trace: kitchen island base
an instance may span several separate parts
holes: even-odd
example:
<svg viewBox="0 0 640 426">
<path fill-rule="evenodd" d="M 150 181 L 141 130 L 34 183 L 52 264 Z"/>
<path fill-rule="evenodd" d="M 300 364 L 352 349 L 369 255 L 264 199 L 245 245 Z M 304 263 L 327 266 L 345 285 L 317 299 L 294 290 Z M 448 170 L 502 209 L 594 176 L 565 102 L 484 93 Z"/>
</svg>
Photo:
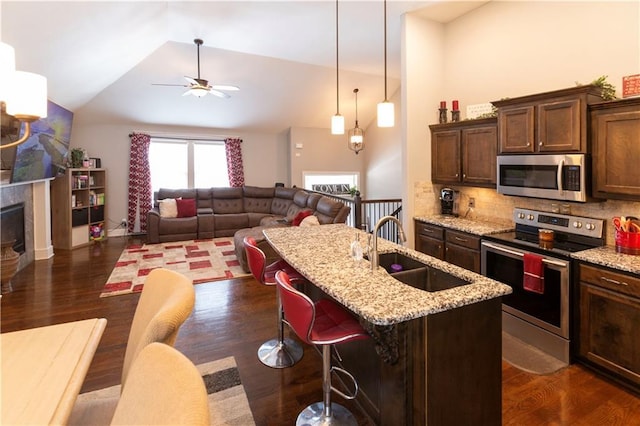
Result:
<svg viewBox="0 0 640 426">
<path fill-rule="evenodd" d="M 500 425 L 502 413 L 501 376 L 502 372 L 501 323 L 501 303 L 499 298 L 484 301 L 390 326 L 374 326 L 361 321 L 372 335 L 373 339 L 348 343 L 337 348 L 340 358 L 332 361 L 355 376 L 360 388 L 357 401 L 375 425 L 426 425 L 431 426 L 461 424 Z M 312 285 L 308 285 L 306 291 L 312 298 L 327 297 L 322 291 Z"/>
</svg>

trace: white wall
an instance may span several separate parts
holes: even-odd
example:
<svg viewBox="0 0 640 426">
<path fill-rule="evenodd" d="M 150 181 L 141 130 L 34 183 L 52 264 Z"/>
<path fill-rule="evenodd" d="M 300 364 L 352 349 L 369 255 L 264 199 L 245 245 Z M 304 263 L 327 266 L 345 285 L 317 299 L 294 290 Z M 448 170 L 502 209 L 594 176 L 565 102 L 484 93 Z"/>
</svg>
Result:
<svg viewBox="0 0 640 426">
<path fill-rule="evenodd" d="M 404 130 L 402 155 L 403 173 L 403 222 L 409 244 L 412 245 L 413 237 L 413 217 L 418 213 L 431 213 L 434 205 L 431 178 L 430 138 L 428 125 L 437 122 L 438 105 L 439 99 L 445 99 L 441 83 L 445 79 L 443 66 L 445 57 L 444 42 L 444 28 L 441 24 L 421 19 L 411 15 L 404 15 L 404 34 L 402 50 L 402 68 L 403 80 L 402 93 L 404 117 L 401 124 Z"/>
<path fill-rule="evenodd" d="M 443 83 L 445 99 L 459 99 L 463 118 L 468 104 L 483 103 L 501 99 L 572 87 L 578 82 L 586 84 L 602 75 L 608 75 L 608 81 L 617 86 L 620 97 L 622 76 L 640 72 L 640 1 L 589 1 L 567 2 L 531 1 L 492 1 L 445 26 L 444 48 L 446 52 Z"/>
<path fill-rule="evenodd" d="M 361 152 L 357 155 L 347 147 L 347 135 L 332 135 L 330 129 L 304 128 L 291 128 L 289 136 L 290 169 L 291 173 L 290 184 L 303 188 L 303 172 L 320 172 L 337 171 L 360 172 L 361 183 L 363 179 L 364 165 L 364 157 Z M 348 122 L 344 125 L 347 129 L 354 124 Z M 361 187 L 360 191 L 366 191 L 366 188 Z M 303 148 L 295 148 L 300 144 Z"/>
<path fill-rule="evenodd" d="M 364 156 L 366 168 L 363 176 L 366 199 L 388 199 L 401 198 L 403 193 L 402 166 L 402 106 L 400 89 L 388 99 L 394 103 L 395 121 L 395 126 L 391 128 L 379 128 L 375 119 L 365 130 L 365 149 L 359 154 Z"/>
<path fill-rule="evenodd" d="M 242 147 L 246 185 L 271 186 L 278 182 L 288 183 L 288 145 L 287 134 L 229 133 L 225 130 L 139 124 L 90 124 L 85 122 L 88 117 L 83 117 L 81 110 L 74 117 L 71 141 L 71 146 L 85 148 L 91 157 L 101 158 L 102 167 L 107 169 L 107 189 L 106 193 L 107 203 L 108 229 L 115 229 L 123 218 L 127 218 L 128 178 L 129 152 L 130 143 L 129 134 L 133 131 L 148 132 L 152 134 L 160 134 L 190 136 L 236 136 L 243 139 Z"/>
</svg>

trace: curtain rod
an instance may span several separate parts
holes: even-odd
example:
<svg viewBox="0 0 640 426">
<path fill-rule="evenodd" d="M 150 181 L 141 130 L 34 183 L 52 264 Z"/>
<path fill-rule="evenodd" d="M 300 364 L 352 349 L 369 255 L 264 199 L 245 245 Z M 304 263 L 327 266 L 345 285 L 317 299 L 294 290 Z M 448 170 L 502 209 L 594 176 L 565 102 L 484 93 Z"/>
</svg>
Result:
<svg viewBox="0 0 640 426">
<path fill-rule="evenodd" d="M 175 133 L 153 132 L 141 130 L 135 130 L 129 134 L 129 137 L 133 136 L 134 133 L 140 133 L 147 134 L 153 138 L 162 139 L 174 139 L 197 140 L 224 140 L 228 138 L 240 138 L 240 136 L 230 135 L 205 135 L 201 134 L 189 135 Z"/>
</svg>

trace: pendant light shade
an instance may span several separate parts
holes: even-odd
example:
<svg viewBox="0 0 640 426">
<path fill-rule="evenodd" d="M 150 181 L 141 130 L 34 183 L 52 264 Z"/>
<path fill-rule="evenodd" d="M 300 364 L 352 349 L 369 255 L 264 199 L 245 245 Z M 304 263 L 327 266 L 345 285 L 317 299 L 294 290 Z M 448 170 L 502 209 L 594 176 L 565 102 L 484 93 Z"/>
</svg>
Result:
<svg viewBox="0 0 640 426">
<path fill-rule="evenodd" d="M 378 127 L 394 127 L 395 121 L 394 104 L 388 101 L 387 92 L 387 11 L 386 0 L 384 0 L 384 101 L 378 104 L 377 109 L 377 121 Z"/>
<path fill-rule="evenodd" d="M 357 154 L 364 149 L 364 131 L 359 127 L 357 115 L 357 94 L 359 90 L 357 88 L 353 90 L 355 95 L 356 107 L 356 112 L 355 127 L 349 130 L 348 137 L 348 145 L 349 149 L 353 151 Z"/>
<path fill-rule="evenodd" d="M 332 116 L 331 123 L 331 133 L 335 135 L 343 135 L 345 132 L 345 121 L 343 116 L 338 114 Z"/>
<path fill-rule="evenodd" d="M 331 133 L 335 135 L 343 135 L 345 132 L 345 126 L 344 117 L 340 115 L 339 108 L 339 23 L 338 4 L 338 0 L 336 0 L 336 9 L 335 13 L 336 21 L 336 114 L 332 116 L 331 123 Z"/>
</svg>

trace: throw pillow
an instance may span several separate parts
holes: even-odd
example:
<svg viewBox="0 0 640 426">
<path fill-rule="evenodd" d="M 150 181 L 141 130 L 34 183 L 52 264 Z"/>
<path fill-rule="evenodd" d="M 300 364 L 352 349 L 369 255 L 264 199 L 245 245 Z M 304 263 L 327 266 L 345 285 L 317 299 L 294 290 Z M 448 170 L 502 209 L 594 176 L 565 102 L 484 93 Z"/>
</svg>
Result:
<svg viewBox="0 0 640 426">
<path fill-rule="evenodd" d="M 191 217 L 196 216 L 196 206 L 195 199 L 192 198 L 188 199 L 176 199 L 177 211 L 177 217 L 181 218 L 184 217 Z"/>
<path fill-rule="evenodd" d="M 292 221 L 292 226 L 299 226 L 303 219 L 309 216 L 313 213 L 311 210 L 302 210 L 296 215 Z"/>
<path fill-rule="evenodd" d="M 301 222 L 299 226 L 302 227 L 315 226 L 319 226 L 320 224 L 317 217 L 313 215 L 304 218 Z"/>
<path fill-rule="evenodd" d="M 176 199 L 170 198 L 165 199 L 158 201 L 160 213 L 161 218 L 173 218 L 177 217 L 177 206 Z"/>
</svg>

